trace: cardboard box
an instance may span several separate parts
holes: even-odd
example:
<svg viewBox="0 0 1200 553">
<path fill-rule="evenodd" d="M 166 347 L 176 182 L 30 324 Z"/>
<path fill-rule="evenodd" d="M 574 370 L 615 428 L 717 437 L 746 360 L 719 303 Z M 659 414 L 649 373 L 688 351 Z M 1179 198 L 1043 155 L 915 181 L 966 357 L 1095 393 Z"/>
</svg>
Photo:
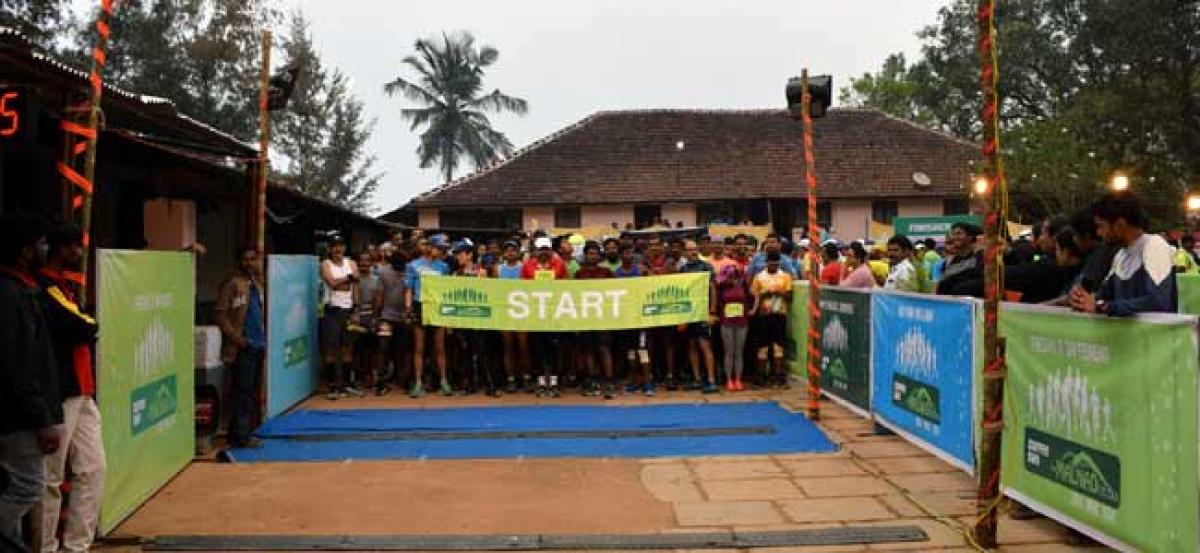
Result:
<svg viewBox="0 0 1200 553">
<path fill-rule="evenodd" d="M 221 348 L 222 340 L 220 331 L 217 326 L 196 326 L 194 334 L 195 364 L 196 369 L 209 369 L 221 367 Z"/>
</svg>

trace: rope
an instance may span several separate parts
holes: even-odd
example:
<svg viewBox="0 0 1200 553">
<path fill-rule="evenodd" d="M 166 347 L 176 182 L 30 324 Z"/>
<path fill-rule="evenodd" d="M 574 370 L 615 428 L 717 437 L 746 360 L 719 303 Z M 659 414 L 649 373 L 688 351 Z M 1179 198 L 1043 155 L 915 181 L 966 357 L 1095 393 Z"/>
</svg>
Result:
<svg viewBox="0 0 1200 553">
<path fill-rule="evenodd" d="M 819 237 L 815 168 L 815 162 L 811 112 L 811 95 L 808 84 L 807 70 L 803 71 L 802 78 L 802 104 L 803 139 L 807 195 L 808 229 L 810 244 L 808 252 L 809 266 L 814 268 L 819 267 L 819 260 L 816 254 Z M 819 361 L 820 319 L 819 292 L 820 288 L 819 275 L 808 274 L 810 286 L 808 301 L 808 314 L 809 320 L 807 370 L 808 377 L 807 388 L 808 398 L 807 409 L 810 419 L 819 419 L 820 375 Z"/>
</svg>

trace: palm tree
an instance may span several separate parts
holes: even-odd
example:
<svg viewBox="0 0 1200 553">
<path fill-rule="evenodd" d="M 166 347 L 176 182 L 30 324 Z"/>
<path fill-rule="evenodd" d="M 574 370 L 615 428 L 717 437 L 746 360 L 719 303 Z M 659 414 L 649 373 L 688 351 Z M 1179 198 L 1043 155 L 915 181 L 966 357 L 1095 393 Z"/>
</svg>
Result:
<svg viewBox="0 0 1200 553">
<path fill-rule="evenodd" d="M 415 82 L 399 76 L 383 87 L 389 96 L 400 94 L 424 107 L 401 109 L 402 118 L 411 123 L 411 131 L 425 125 L 417 151 L 421 168 L 429 168 L 436 162 L 443 178 L 449 183 L 458 168 L 460 157 L 468 156 L 476 168 L 484 166 L 501 156 L 510 154 L 514 148 L 506 136 L 492 128 L 485 111 L 509 111 L 524 115 L 528 108 L 525 100 L 503 94 L 497 89 L 485 94 L 483 79 L 486 68 L 498 61 L 499 53 L 496 48 L 486 45 L 476 48 L 474 37 L 468 32 L 444 35 L 440 39 L 420 39 L 415 42 L 416 55 L 406 57 L 401 61 L 419 74 Z"/>
</svg>

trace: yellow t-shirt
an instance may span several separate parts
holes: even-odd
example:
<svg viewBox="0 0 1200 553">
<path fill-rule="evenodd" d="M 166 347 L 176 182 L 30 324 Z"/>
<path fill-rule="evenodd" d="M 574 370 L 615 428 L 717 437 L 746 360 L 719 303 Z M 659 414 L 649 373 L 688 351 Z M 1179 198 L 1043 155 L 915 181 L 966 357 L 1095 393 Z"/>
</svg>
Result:
<svg viewBox="0 0 1200 553">
<path fill-rule="evenodd" d="M 792 278 L 787 272 L 780 270 L 773 275 L 764 270 L 755 276 L 751 284 L 751 291 L 753 295 L 760 296 L 765 293 L 774 294 L 784 294 L 792 289 Z M 781 296 L 776 295 L 764 300 L 763 305 L 767 312 L 774 314 L 787 314 L 788 307 Z"/>
<path fill-rule="evenodd" d="M 873 276 L 875 279 L 877 284 L 886 280 L 890 272 L 890 266 L 887 261 L 879 260 L 869 260 L 868 264 Z"/>
</svg>

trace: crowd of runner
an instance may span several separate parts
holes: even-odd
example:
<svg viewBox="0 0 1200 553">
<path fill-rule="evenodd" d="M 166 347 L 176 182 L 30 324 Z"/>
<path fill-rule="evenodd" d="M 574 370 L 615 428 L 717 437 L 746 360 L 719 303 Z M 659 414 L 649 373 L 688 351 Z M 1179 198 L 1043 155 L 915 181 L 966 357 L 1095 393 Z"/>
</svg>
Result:
<svg viewBox="0 0 1200 553">
<path fill-rule="evenodd" d="M 941 240 L 893 236 L 885 242 L 790 241 L 769 233 L 760 244 L 751 236 L 677 238 L 668 233 L 626 233 L 590 242 L 577 235 L 553 237 L 540 232 L 484 241 L 411 232 L 348 257 L 343 241 L 334 238 L 320 270 L 326 292 L 321 326 L 328 399 L 386 393 L 397 386 L 417 398 L 433 390 L 445 395 L 483 391 L 491 395 L 523 392 L 558 398 L 566 388 L 609 399 L 620 393 L 654 395 L 658 386 L 708 393 L 787 385 L 788 318 L 794 282 L 815 276 L 825 285 L 982 297 L 984 292 L 982 228 L 961 221 Z M 1142 233 L 1143 215 L 1133 194 L 1114 194 L 1070 216 L 1053 216 L 1033 226 L 1031 235 L 1011 238 L 1004 253 L 1007 300 L 1058 305 L 1121 316 L 1143 311 L 1175 311 L 1174 272 L 1200 272 L 1190 237 L 1174 250 L 1161 236 Z M 584 332 L 511 332 L 452 329 L 428 325 L 421 319 L 420 276 L 427 274 L 500 279 L 566 279 L 637 278 L 677 273 L 707 273 L 712 287 L 708 321 L 649 329 Z M 1122 248 L 1128 253 L 1114 265 L 1114 258 Z"/>
</svg>

